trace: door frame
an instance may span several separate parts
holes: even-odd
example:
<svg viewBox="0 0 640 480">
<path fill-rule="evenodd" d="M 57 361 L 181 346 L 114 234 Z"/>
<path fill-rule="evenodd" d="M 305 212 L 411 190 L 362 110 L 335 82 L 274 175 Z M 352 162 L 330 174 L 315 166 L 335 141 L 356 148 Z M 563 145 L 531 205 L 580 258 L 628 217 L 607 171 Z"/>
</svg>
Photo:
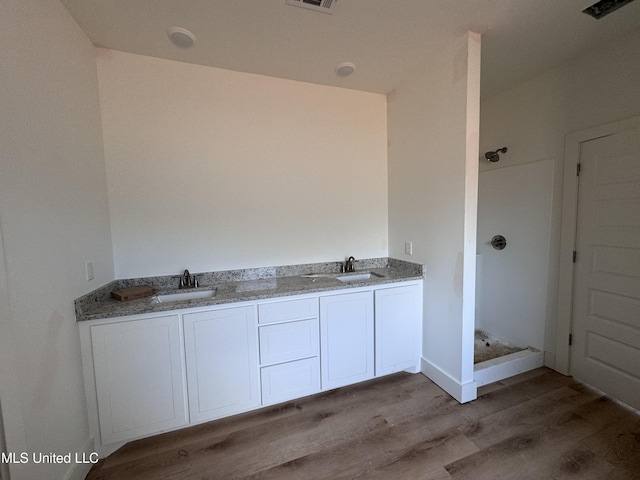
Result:
<svg viewBox="0 0 640 480">
<path fill-rule="evenodd" d="M 565 141 L 561 235 L 559 273 L 558 300 L 556 331 L 556 347 L 555 370 L 566 375 L 571 375 L 569 336 L 572 330 L 574 275 L 573 253 L 576 243 L 577 214 L 578 208 L 578 176 L 576 172 L 577 165 L 580 160 L 581 144 L 591 140 L 616 134 L 622 131 L 640 127 L 640 115 L 617 121 L 575 132 L 567 135 Z"/>
<path fill-rule="evenodd" d="M 8 393 L 14 384 L 13 379 L 9 377 L 11 371 L 13 371 L 13 358 L 7 358 L 8 355 L 12 355 L 12 349 L 5 348 L 12 340 L 11 332 L 7 333 L 7 329 L 11 329 L 10 320 L 9 295 L 8 290 L 5 255 L 2 227 L 2 217 L 0 214 L 0 324 L 5 326 L 4 341 L 0 339 L 0 353 L 4 351 L 6 356 L 0 355 L 0 452 L 7 454 L 8 452 L 6 437 L 6 421 L 4 420 L 2 408 L 6 409 Z M 9 480 L 10 476 L 9 462 L 0 462 L 0 480 Z"/>
</svg>

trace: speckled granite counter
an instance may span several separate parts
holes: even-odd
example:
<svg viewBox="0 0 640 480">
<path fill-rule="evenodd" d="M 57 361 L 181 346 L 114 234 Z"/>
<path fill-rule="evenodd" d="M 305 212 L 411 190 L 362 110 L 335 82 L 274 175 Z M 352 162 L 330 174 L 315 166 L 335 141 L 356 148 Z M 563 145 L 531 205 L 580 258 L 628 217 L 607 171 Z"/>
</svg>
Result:
<svg viewBox="0 0 640 480">
<path fill-rule="evenodd" d="M 424 279 L 424 265 L 388 258 L 358 260 L 355 263 L 356 272 L 373 272 L 377 274 L 366 280 L 343 282 L 336 279 L 342 262 L 335 262 L 202 273 L 196 273 L 200 282 L 200 290 L 216 287 L 218 293 L 212 298 L 161 303 L 153 303 L 151 297 L 125 302 L 116 301 L 111 298 L 111 291 L 139 285 L 149 285 L 155 288 L 158 293 L 169 293 L 191 291 L 195 289 L 181 290 L 177 289 L 179 275 L 120 280 L 116 280 L 75 300 L 76 321 L 84 321 L 223 304 L 329 291 Z"/>
</svg>

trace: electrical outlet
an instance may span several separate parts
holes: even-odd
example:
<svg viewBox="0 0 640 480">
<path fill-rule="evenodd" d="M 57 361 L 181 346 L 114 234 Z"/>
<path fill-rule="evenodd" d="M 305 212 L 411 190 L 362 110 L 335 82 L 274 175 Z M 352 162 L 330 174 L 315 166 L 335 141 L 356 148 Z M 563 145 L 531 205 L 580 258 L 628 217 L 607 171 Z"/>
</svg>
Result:
<svg viewBox="0 0 640 480">
<path fill-rule="evenodd" d="M 413 255 L 413 247 L 412 242 L 408 241 L 406 241 L 405 244 L 405 254 L 410 256 Z"/>
<path fill-rule="evenodd" d="M 94 279 L 94 267 L 93 262 L 89 261 L 87 261 L 85 267 L 86 265 L 86 277 L 87 281 L 90 281 Z"/>
</svg>

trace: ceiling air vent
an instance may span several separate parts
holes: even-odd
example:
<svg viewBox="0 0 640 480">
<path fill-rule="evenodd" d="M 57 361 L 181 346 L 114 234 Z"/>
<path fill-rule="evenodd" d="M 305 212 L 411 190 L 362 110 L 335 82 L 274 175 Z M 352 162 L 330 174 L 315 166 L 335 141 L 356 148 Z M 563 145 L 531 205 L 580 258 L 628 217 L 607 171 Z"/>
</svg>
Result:
<svg viewBox="0 0 640 480">
<path fill-rule="evenodd" d="M 609 14 L 631 2 L 632 0 L 601 0 L 582 11 L 583 12 L 597 19 L 599 19 Z"/>
<path fill-rule="evenodd" d="M 334 7 L 338 0 L 286 0 L 286 4 L 305 8 L 329 14 L 332 14 Z"/>
</svg>

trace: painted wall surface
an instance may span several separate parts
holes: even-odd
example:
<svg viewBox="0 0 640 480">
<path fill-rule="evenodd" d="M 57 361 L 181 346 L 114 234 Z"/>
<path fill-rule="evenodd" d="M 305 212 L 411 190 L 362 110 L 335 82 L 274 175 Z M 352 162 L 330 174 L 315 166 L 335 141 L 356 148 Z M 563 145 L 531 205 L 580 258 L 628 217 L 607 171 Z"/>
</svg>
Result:
<svg viewBox="0 0 640 480">
<path fill-rule="evenodd" d="M 386 96 L 230 71 L 99 49 L 98 64 L 115 267 L 117 278 L 178 273 L 188 267 L 192 272 L 339 260 L 352 255 L 358 258 L 387 256 Z"/>
<path fill-rule="evenodd" d="M 480 38 L 474 35 L 454 39 L 451 43 L 424 55 L 430 59 L 424 67 L 388 96 L 389 140 L 389 219 L 390 256 L 425 263 L 427 272 L 424 295 L 423 357 L 448 385 L 443 387 L 460 400 L 467 385 L 473 383 L 473 339 L 475 288 L 475 263 L 477 180 Z M 404 253 L 404 241 L 412 241 L 414 255 L 408 258 Z"/>
<path fill-rule="evenodd" d="M 477 282 L 476 327 L 501 339 L 522 347 L 531 346 L 543 351 L 545 329 L 552 201 L 554 160 L 535 162 L 481 172 L 479 180 L 478 209 L 478 232 L 477 245 L 482 267 L 477 269 Z M 502 250 L 495 250 L 490 243 L 494 235 L 503 235 L 507 241 L 507 246 Z"/>
<path fill-rule="evenodd" d="M 78 334 L 73 303 L 75 298 L 113 279 L 105 167 L 103 158 L 97 76 L 93 46 L 57 0 L 8 0 L 3 2 L 0 18 L 0 41 L 3 47 L 0 56 L 0 218 L 2 266 L 0 273 L 1 326 L 0 343 L 0 392 L 7 446 L 10 452 L 37 454 L 80 452 L 90 449 Z M 33 479 L 83 478 L 86 467 L 69 464 L 38 464 L 30 462 L 9 465 L 12 480 Z M 85 275 L 85 261 L 94 261 L 96 279 L 87 283 Z"/>
<path fill-rule="evenodd" d="M 0 18 L 1 60 L 0 77 L 0 257 L 0 397 L 9 451 L 73 453 L 87 448 L 88 433 L 78 339 L 72 300 L 114 278 L 113 257 L 118 263 L 118 276 L 167 273 L 187 266 L 203 270 L 355 257 L 389 255 L 426 263 L 424 357 L 460 386 L 469 381 L 469 279 L 473 269 L 468 253 L 472 238 L 473 171 L 470 167 L 475 79 L 471 63 L 480 55 L 465 37 L 425 52 L 425 66 L 388 97 L 388 186 L 389 224 L 387 229 L 387 152 L 386 99 L 380 96 L 174 63 L 100 50 L 97 76 L 93 47 L 57 0 L 5 0 Z M 482 170 L 555 159 L 547 297 L 546 362 L 553 365 L 564 138 L 567 133 L 640 113 L 640 32 L 604 47 L 482 103 L 481 152 L 507 145 L 510 151 L 498 165 L 481 164 Z M 12 479 L 80 477 L 69 465 L 11 465 Z M 98 86 L 99 77 L 114 223 L 112 251 Z M 85 281 L 85 261 L 95 262 L 96 279 Z M 414 257 L 403 256 L 405 240 L 414 241 Z"/>
<path fill-rule="evenodd" d="M 481 171 L 550 159 L 554 161 L 550 251 L 547 278 L 545 345 L 545 363 L 554 369 L 556 363 L 556 342 L 566 342 L 566 338 L 556 338 L 560 236 L 562 224 L 562 184 L 564 169 L 565 136 L 569 133 L 640 114 L 640 33 L 634 33 L 577 58 L 513 89 L 481 102 L 481 131 L 480 152 L 506 146 L 510 149 L 495 165 L 480 159 Z M 565 174 L 575 175 L 573 168 Z M 487 265 L 483 258 L 483 269 Z"/>
</svg>

